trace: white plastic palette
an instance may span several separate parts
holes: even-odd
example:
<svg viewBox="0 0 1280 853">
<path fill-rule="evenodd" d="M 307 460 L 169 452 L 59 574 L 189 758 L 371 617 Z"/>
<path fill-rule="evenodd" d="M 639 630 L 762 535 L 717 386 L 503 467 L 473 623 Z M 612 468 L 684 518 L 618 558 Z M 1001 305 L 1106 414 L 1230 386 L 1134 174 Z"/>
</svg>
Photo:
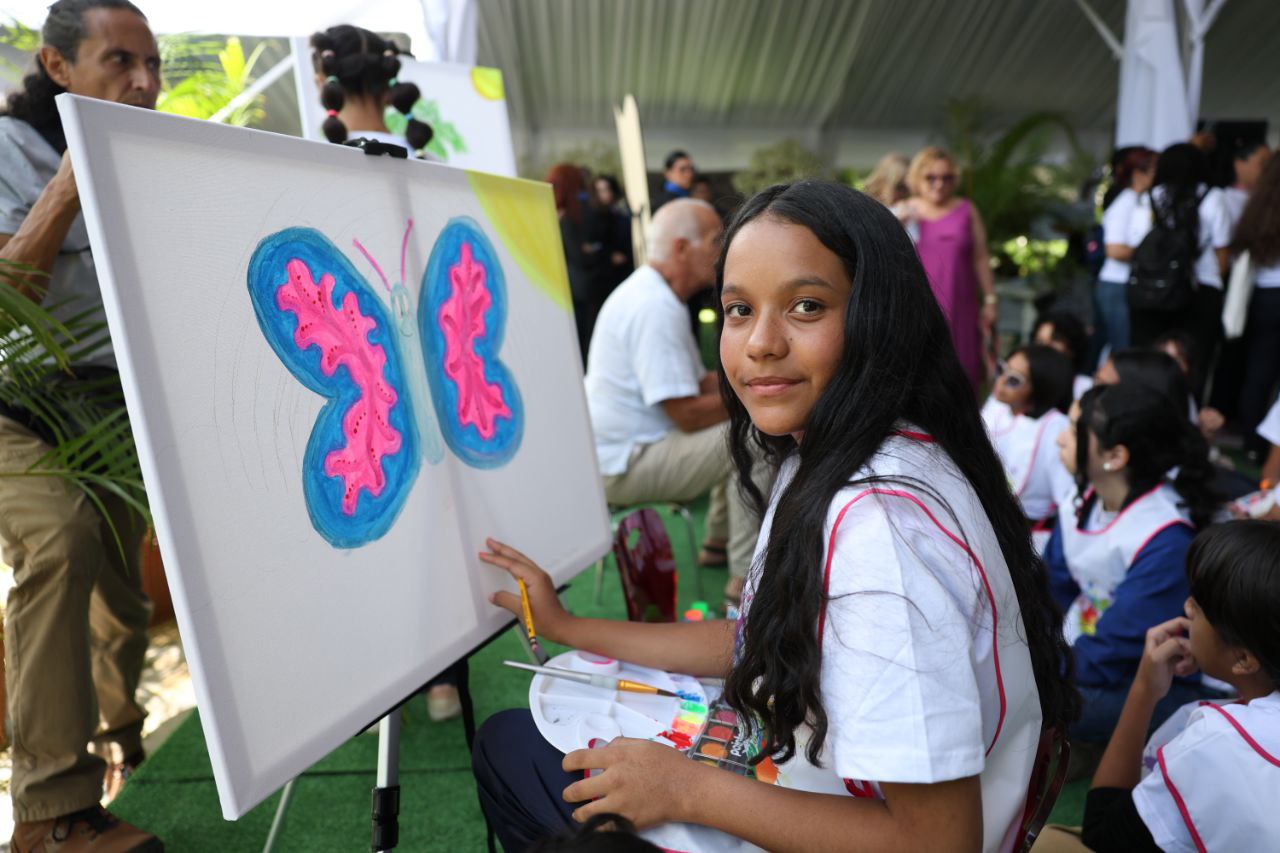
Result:
<svg viewBox="0 0 1280 853">
<path fill-rule="evenodd" d="M 565 753 L 588 746 L 590 741 L 598 738 L 606 741 L 619 736 L 652 739 L 670 728 L 682 705 L 682 699 L 606 689 L 537 673 L 530 684 L 529 705 L 538 730 L 549 743 Z M 550 660 L 547 665 L 581 672 L 608 675 L 640 682 L 671 691 L 698 695 L 700 704 L 707 704 L 707 689 L 694 678 L 630 664 L 579 651 L 568 651 Z"/>
</svg>

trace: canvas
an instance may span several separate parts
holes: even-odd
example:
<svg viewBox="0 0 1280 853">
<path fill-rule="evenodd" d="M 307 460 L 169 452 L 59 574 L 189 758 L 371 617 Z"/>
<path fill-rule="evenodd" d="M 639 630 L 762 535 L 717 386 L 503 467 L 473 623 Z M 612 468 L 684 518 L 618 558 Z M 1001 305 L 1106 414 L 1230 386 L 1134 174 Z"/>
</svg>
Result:
<svg viewBox="0 0 1280 853">
<path fill-rule="evenodd" d="M 607 550 L 610 531 L 587 413 L 558 227 L 549 186 L 188 119 L 64 95 L 59 100 L 162 553 L 191 670 L 225 816 L 236 818 L 511 621 L 486 598 L 513 583 L 476 557 L 488 535 L 528 552 L 562 583 Z"/>
<path fill-rule="evenodd" d="M 422 96 L 415 110 L 415 116 L 432 127 L 435 134 L 427 149 L 445 164 L 512 177 L 518 173 L 505 97 L 504 79 L 501 70 L 494 68 L 422 61 L 401 56 L 401 67 L 397 79 L 417 84 Z M 307 139 L 324 140 L 321 127 L 325 117 L 307 38 L 291 39 L 295 63 L 295 78 L 299 99 L 303 134 Z M 403 131 L 392 128 L 391 132 L 402 135 Z"/>
</svg>

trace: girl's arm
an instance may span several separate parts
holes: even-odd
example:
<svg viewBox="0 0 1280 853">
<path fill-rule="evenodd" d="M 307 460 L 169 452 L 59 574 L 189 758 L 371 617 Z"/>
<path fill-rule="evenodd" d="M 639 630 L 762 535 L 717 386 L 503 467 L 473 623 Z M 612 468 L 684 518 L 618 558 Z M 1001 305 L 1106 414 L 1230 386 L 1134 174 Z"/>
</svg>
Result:
<svg viewBox="0 0 1280 853">
<path fill-rule="evenodd" d="M 1065 522 L 1060 519 L 1052 532 L 1046 547 L 1043 558 L 1047 571 L 1051 595 L 1060 611 L 1065 613 L 1080 592 L 1079 586 L 1071 575 L 1065 559 L 1063 540 L 1062 526 Z"/>
<path fill-rule="evenodd" d="M 725 620 L 679 623 L 644 623 L 575 617 L 562 607 L 549 575 L 524 554 L 496 540 L 485 541 L 492 551 L 479 553 L 480 560 L 505 570 L 526 584 L 535 628 L 538 634 L 548 640 L 643 666 L 705 677 L 723 677 L 728 673 L 732 658 L 736 627 L 735 623 Z M 519 592 L 499 591 L 489 599 L 522 620 L 523 610 Z"/>
<path fill-rule="evenodd" d="M 599 749 L 575 751 L 566 756 L 563 767 L 569 771 L 603 768 L 603 772 L 569 786 L 564 793 L 565 801 L 585 803 L 574 814 L 581 822 L 598 813 L 621 813 L 642 828 L 676 820 L 712 827 L 771 851 L 839 851 L 886 850 L 975 851 L 981 849 L 983 834 L 981 790 L 979 776 L 931 784 L 883 784 L 884 801 L 799 791 L 766 784 L 694 762 L 669 747 L 623 737 Z"/>
<path fill-rule="evenodd" d="M 983 301 L 981 315 L 984 326 L 994 327 L 998 317 L 997 297 L 994 287 L 994 280 L 987 242 L 987 233 L 981 216 L 976 207 L 970 204 L 971 214 L 974 270 Z"/>
</svg>

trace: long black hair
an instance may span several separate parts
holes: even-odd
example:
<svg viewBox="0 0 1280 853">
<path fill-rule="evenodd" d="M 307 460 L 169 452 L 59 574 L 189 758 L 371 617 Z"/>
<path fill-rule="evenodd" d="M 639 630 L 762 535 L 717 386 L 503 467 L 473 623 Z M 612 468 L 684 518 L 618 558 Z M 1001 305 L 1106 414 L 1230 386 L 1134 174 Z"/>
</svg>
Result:
<svg viewBox="0 0 1280 853">
<path fill-rule="evenodd" d="M 1090 432 L 1096 437 L 1101 450 L 1123 445 L 1129 450 L 1129 460 L 1125 468 L 1129 488 L 1122 505 L 1122 509 L 1165 481 L 1171 469 L 1178 468 L 1172 484 L 1181 498 L 1194 526 L 1199 529 L 1209 524 L 1223 503 L 1211 486 L 1215 474 L 1205 439 L 1174 402 L 1154 388 L 1134 382 L 1124 381 L 1117 384 L 1092 388 L 1081 397 L 1079 418 L 1076 425 L 1077 483 L 1081 495 L 1088 489 L 1088 457 Z M 1082 519 L 1090 502 L 1083 502 L 1079 510 Z"/>
<path fill-rule="evenodd" d="M 1068 357 L 1055 348 L 1045 345 L 1032 344 L 1018 347 L 1010 352 L 1008 358 L 1021 354 L 1028 361 L 1030 389 L 1030 407 L 1027 413 L 1029 417 L 1037 419 L 1054 409 L 1066 414 L 1073 399 L 1073 365 Z"/>
<path fill-rule="evenodd" d="M 1177 230 L 1184 230 L 1199 239 L 1199 217 L 1200 187 L 1209 180 L 1209 162 L 1204 152 L 1189 143 L 1177 143 L 1167 148 L 1158 156 L 1152 190 L 1158 187 L 1164 188 L 1159 193 L 1151 192 L 1153 213 L 1156 219 Z"/>
<path fill-rule="evenodd" d="M 65 136 L 54 98 L 66 90 L 51 79 L 37 54 L 34 60 L 34 67 L 22 80 L 21 88 L 8 95 L 4 114 L 28 122 L 61 155 L 66 149 Z M 145 15 L 129 0 L 59 0 L 49 7 L 48 15 L 41 29 L 42 43 L 54 48 L 69 62 L 77 61 L 80 44 L 88 34 L 85 12 L 95 9 L 118 9 L 131 12 L 146 21 Z"/>
<path fill-rule="evenodd" d="M 749 476 L 757 452 L 775 467 L 789 452 L 798 453 L 798 470 L 776 501 L 771 534 L 745 627 L 743 644 L 725 684 L 725 696 L 735 708 L 762 721 L 768 740 L 761 754 L 787 759 L 796 753 L 795 730 L 807 721 L 813 729 L 806 756 L 816 764 L 827 734 L 827 717 L 821 702 L 819 617 L 826 603 L 822 577 L 824 525 L 829 506 L 841 489 L 878 478 L 853 479 L 899 424 L 908 423 L 929 433 L 970 483 L 990 519 L 1016 591 L 1046 726 L 1074 718 L 1079 701 L 1070 681 L 1069 652 L 1062 635 L 1062 619 L 1049 598 L 1045 568 L 1031 546 L 1026 523 L 984 429 L 970 385 L 956 355 L 948 327 L 912 245 L 896 218 L 880 203 L 846 186 L 820 180 L 768 188 L 744 204 L 727 230 L 717 268 L 717 292 L 724 290 L 724 259 L 743 226 L 763 216 L 807 228 L 842 261 L 853 287 L 844 315 L 843 349 L 838 368 L 809 414 L 799 447 L 791 438 L 765 435 L 755 428 L 720 367 L 720 388 L 730 415 L 729 446 L 745 494 L 763 511 L 765 501 Z M 930 492 L 928 484 L 911 480 L 909 487 Z"/>
<path fill-rule="evenodd" d="M 1160 393 L 1173 403 L 1183 420 L 1189 420 L 1191 398 L 1186 374 L 1174 358 L 1162 350 L 1135 347 L 1119 350 L 1110 357 L 1121 383 L 1142 385 Z"/>
<path fill-rule="evenodd" d="M 321 91 L 321 101 L 328 114 L 321 128 L 329 142 L 342 143 L 347 139 L 348 130 L 337 114 L 343 108 L 347 95 L 364 95 L 379 99 L 386 96 L 393 107 L 407 118 L 405 138 L 415 152 L 427 147 L 433 136 L 433 128 L 412 116 L 413 107 L 422 95 L 416 84 L 397 80 L 401 65 L 400 56 L 405 53 L 394 43 L 368 30 L 345 23 L 313 34 L 310 43 L 314 51 L 313 64 L 317 71 L 327 76 Z"/>
<path fill-rule="evenodd" d="M 1258 659 L 1266 675 L 1280 690 L 1280 526 L 1273 522 L 1248 519 L 1212 526 L 1195 538 L 1187 552 L 1187 574 L 1191 596 L 1209 622 L 1226 643 L 1248 650 Z"/>
</svg>

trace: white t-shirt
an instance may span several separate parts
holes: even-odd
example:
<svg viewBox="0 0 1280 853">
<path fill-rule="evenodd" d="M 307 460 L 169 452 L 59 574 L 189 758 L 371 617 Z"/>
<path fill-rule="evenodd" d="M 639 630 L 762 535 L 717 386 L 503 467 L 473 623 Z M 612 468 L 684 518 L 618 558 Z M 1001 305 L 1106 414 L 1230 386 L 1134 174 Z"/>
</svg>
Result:
<svg viewBox="0 0 1280 853">
<path fill-rule="evenodd" d="M 602 474 L 606 476 L 625 473 L 634 447 L 658 441 L 676 427 L 660 404 L 666 400 L 694 396 L 700 392 L 700 380 L 706 372 L 690 327 L 688 310 L 657 271 L 652 266 L 642 265 L 620 284 L 606 300 L 599 312 L 590 344 L 584 385 Z"/>
<path fill-rule="evenodd" d="M 1018 498 L 1024 513 L 1029 520 L 1038 521 L 1052 517 L 1057 511 L 1057 500 L 1065 470 L 1060 459 L 1056 442 L 1058 436 L 1070 423 L 1067 415 L 1052 409 L 1036 420 L 1026 415 L 1014 415 L 1004 407 L 1006 411 L 993 416 L 997 410 L 988 405 L 983 408 L 984 419 L 992 444 L 1003 464 L 1011 489 Z"/>
<path fill-rule="evenodd" d="M 1141 215 L 1148 204 L 1146 194 L 1140 195 L 1130 189 L 1121 191 L 1103 213 L 1102 219 L 1104 244 L 1117 244 L 1135 247 L 1147 231 L 1135 228 L 1135 220 L 1139 225 L 1145 222 L 1149 231 L 1150 222 L 1149 209 L 1145 216 Z M 1130 273 L 1130 266 L 1128 262 L 1106 257 L 1097 277 L 1104 281 L 1123 284 L 1127 283 Z M 1137 242 L 1131 242 L 1136 236 Z"/>
<path fill-rule="evenodd" d="M 778 784 L 798 789 L 856 796 L 880 796 L 881 782 L 930 783 L 981 775 L 985 851 L 1012 850 L 1020 823 L 1041 728 L 1040 705 L 1016 597 L 998 541 L 977 496 L 951 460 L 929 437 L 907 431 L 890 436 L 855 479 L 876 475 L 888 480 L 845 487 L 830 505 L 824 530 L 824 578 L 829 599 L 819 625 L 822 639 L 821 692 L 829 727 L 818 767 L 805 758 L 809 729 L 797 730 L 797 756 L 778 767 Z M 772 525 L 774 505 L 798 469 L 795 455 L 781 469 L 743 597 L 743 617 L 750 611 Z"/>
<path fill-rule="evenodd" d="M 1223 188 L 1224 201 L 1227 210 L 1232 232 L 1239 221 L 1249 197 L 1249 191 L 1233 186 Z"/>
<path fill-rule="evenodd" d="M 1273 445 L 1280 445 L 1280 398 L 1271 407 L 1256 429 L 1257 434 Z"/>
<path fill-rule="evenodd" d="M 1191 711 L 1181 732 L 1166 743 L 1144 753 L 1145 777 L 1131 794 L 1137 811 L 1161 850 L 1194 853 L 1198 850 L 1231 851 L 1274 849 L 1280 834 L 1280 812 L 1276 793 L 1280 791 L 1280 691 L 1247 703 L 1202 703 Z M 1153 745 L 1167 728 L 1163 727 L 1152 737 Z"/>
<path fill-rule="evenodd" d="M 1220 188 L 1205 189 L 1202 185 L 1198 191 L 1204 194 L 1198 207 L 1199 227 L 1199 244 L 1201 252 L 1196 261 L 1195 272 L 1199 284 L 1222 289 L 1223 283 L 1215 250 L 1229 247 L 1233 226 L 1224 193 Z M 1151 229 L 1151 220 L 1154 215 L 1153 207 L 1148 203 L 1145 226 L 1136 221 L 1143 217 L 1136 217 L 1131 237 L 1141 232 L 1142 237 Z M 1156 186 L 1150 193 L 1157 202 L 1163 196 L 1164 186 Z M 1137 246 L 1142 240 L 1139 236 L 1131 245 Z"/>
<path fill-rule="evenodd" d="M 1261 289 L 1273 288 L 1280 287 L 1280 263 L 1263 266 L 1255 267 L 1254 279 L 1255 287 Z"/>
</svg>

